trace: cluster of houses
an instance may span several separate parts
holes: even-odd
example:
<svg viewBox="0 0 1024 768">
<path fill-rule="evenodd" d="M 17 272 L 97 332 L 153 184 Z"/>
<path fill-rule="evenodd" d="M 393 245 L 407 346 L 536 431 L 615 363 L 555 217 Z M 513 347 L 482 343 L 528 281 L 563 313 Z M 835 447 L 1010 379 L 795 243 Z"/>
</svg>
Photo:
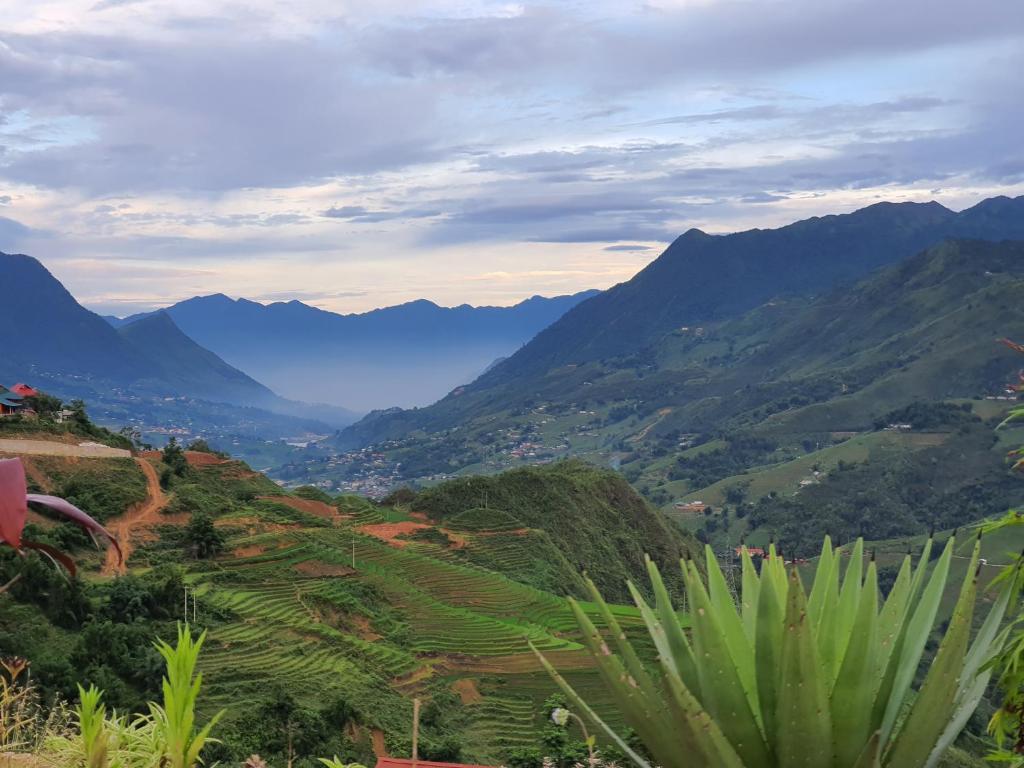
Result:
<svg viewBox="0 0 1024 768">
<path fill-rule="evenodd" d="M 0 416 L 5 416 L 14 415 L 31 411 L 25 401 L 27 398 L 37 396 L 39 392 L 27 384 L 22 383 L 18 383 L 9 388 L 0 385 Z"/>
</svg>

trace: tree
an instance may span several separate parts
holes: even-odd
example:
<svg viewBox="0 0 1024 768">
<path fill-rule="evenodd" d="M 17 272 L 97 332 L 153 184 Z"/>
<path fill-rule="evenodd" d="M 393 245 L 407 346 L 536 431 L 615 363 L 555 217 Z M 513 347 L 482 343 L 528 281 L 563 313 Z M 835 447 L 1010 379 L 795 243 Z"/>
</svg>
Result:
<svg viewBox="0 0 1024 768">
<path fill-rule="evenodd" d="M 25 399 L 26 405 L 34 411 L 40 418 L 53 421 L 56 416 L 63 408 L 63 403 L 59 398 L 42 392 Z"/>
<path fill-rule="evenodd" d="M 172 437 L 162 452 L 162 460 L 174 476 L 183 477 L 187 474 L 189 467 L 184 451 L 175 437 Z"/>
<path fill-rule="evenodd" d="M 124 426 L 119 430 L 118 434 L 130 442 L 135 449 L 143 449 L 142 433 L 141 430 L 136 427 L 130 426 Z"/>
<path fill-rule="evenodd" d="M 192 517 L 186 529 L 185 541 L 187 547 L 196 558 L 203 559 L 215 556 L 222 551 L 226 543 L 226 539 L 223 533 L 215 527 L 213 520 L 210 516 L 202 512 L 196 512 Z"/>
</svg>

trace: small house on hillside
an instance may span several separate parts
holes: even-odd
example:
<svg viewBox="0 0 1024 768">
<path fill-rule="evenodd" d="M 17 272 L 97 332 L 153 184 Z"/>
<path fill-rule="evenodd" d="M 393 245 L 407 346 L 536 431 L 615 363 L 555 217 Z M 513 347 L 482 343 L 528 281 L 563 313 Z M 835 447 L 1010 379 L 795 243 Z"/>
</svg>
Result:
<svg viewBox="0 0 1024 768">
<path fill-rule="evenodd" d="M 16 383 L 10 390 L 23 398 L 37 397 L 40 394 L 38 390 L 24 383 Z"/>
<path fill-rule="evenodd" d="M 704 502 L 699 500 L 687 502 L 680 501 L 675 504 L 675 508 L 679 511 L 694 514 L 702 514 L 709 510 L 709 505 Z"/>
<path fill-rule="evenodd" d="M 765 550 L 760 547 L 746 547 L 748 554 L 752 557 L 759 557 L 764 558 L 766 554 Z M 743 546 L 734 547 L 736 556 L 741 556 L 744 548 Z"/>
<path fill-rule="evenodd" d="M 0 385 L 0 416 L 14 415 L 20 413 L 24 410 L 24 398 L 20 395 Z"/>
</svg>

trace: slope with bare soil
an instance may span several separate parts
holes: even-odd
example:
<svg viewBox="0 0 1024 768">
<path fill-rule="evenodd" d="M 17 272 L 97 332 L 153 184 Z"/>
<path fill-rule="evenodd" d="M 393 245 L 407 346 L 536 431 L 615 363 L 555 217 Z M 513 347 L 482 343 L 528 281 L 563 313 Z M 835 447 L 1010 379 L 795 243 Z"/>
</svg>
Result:
<svg viewBox="0 0 1024 768">
<path fill-rule="evenodd" d="M 136 462 L 146 477 L 147 485 L 147 499 L 135 509 L 129 511 L 109 525 L 108 528 L 118 541 L 122 550 L 123 560 L 119 562 L 116 550 L 108 547 L 102 573 L 108 576 L 127 573 L 128 560 L 134 548 L 133 536 L 137 537 L 140 531 L 153 526 L 159 521 L 160 512 L 166 507 L 168 500 L 160 485 L 159 478 L 151 462 L 143 458 L 136 458 Z"/>
</svg>

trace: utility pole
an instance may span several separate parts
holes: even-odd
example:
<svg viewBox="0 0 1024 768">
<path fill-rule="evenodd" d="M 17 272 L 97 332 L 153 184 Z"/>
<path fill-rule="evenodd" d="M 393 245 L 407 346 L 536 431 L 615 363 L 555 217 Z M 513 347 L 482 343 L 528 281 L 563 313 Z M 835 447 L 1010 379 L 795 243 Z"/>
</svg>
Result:
<svg viewBox="0 0 1024 768">
<path fill-rule="evenodd" d="M 415 764 L 418 760 L 418 741 L 419 729 L 420 707 L 420 699 L 417 697 L 413 699 L 413 723 L 412 746 L 412 758 L 415 768 Z"/>
</svg>

